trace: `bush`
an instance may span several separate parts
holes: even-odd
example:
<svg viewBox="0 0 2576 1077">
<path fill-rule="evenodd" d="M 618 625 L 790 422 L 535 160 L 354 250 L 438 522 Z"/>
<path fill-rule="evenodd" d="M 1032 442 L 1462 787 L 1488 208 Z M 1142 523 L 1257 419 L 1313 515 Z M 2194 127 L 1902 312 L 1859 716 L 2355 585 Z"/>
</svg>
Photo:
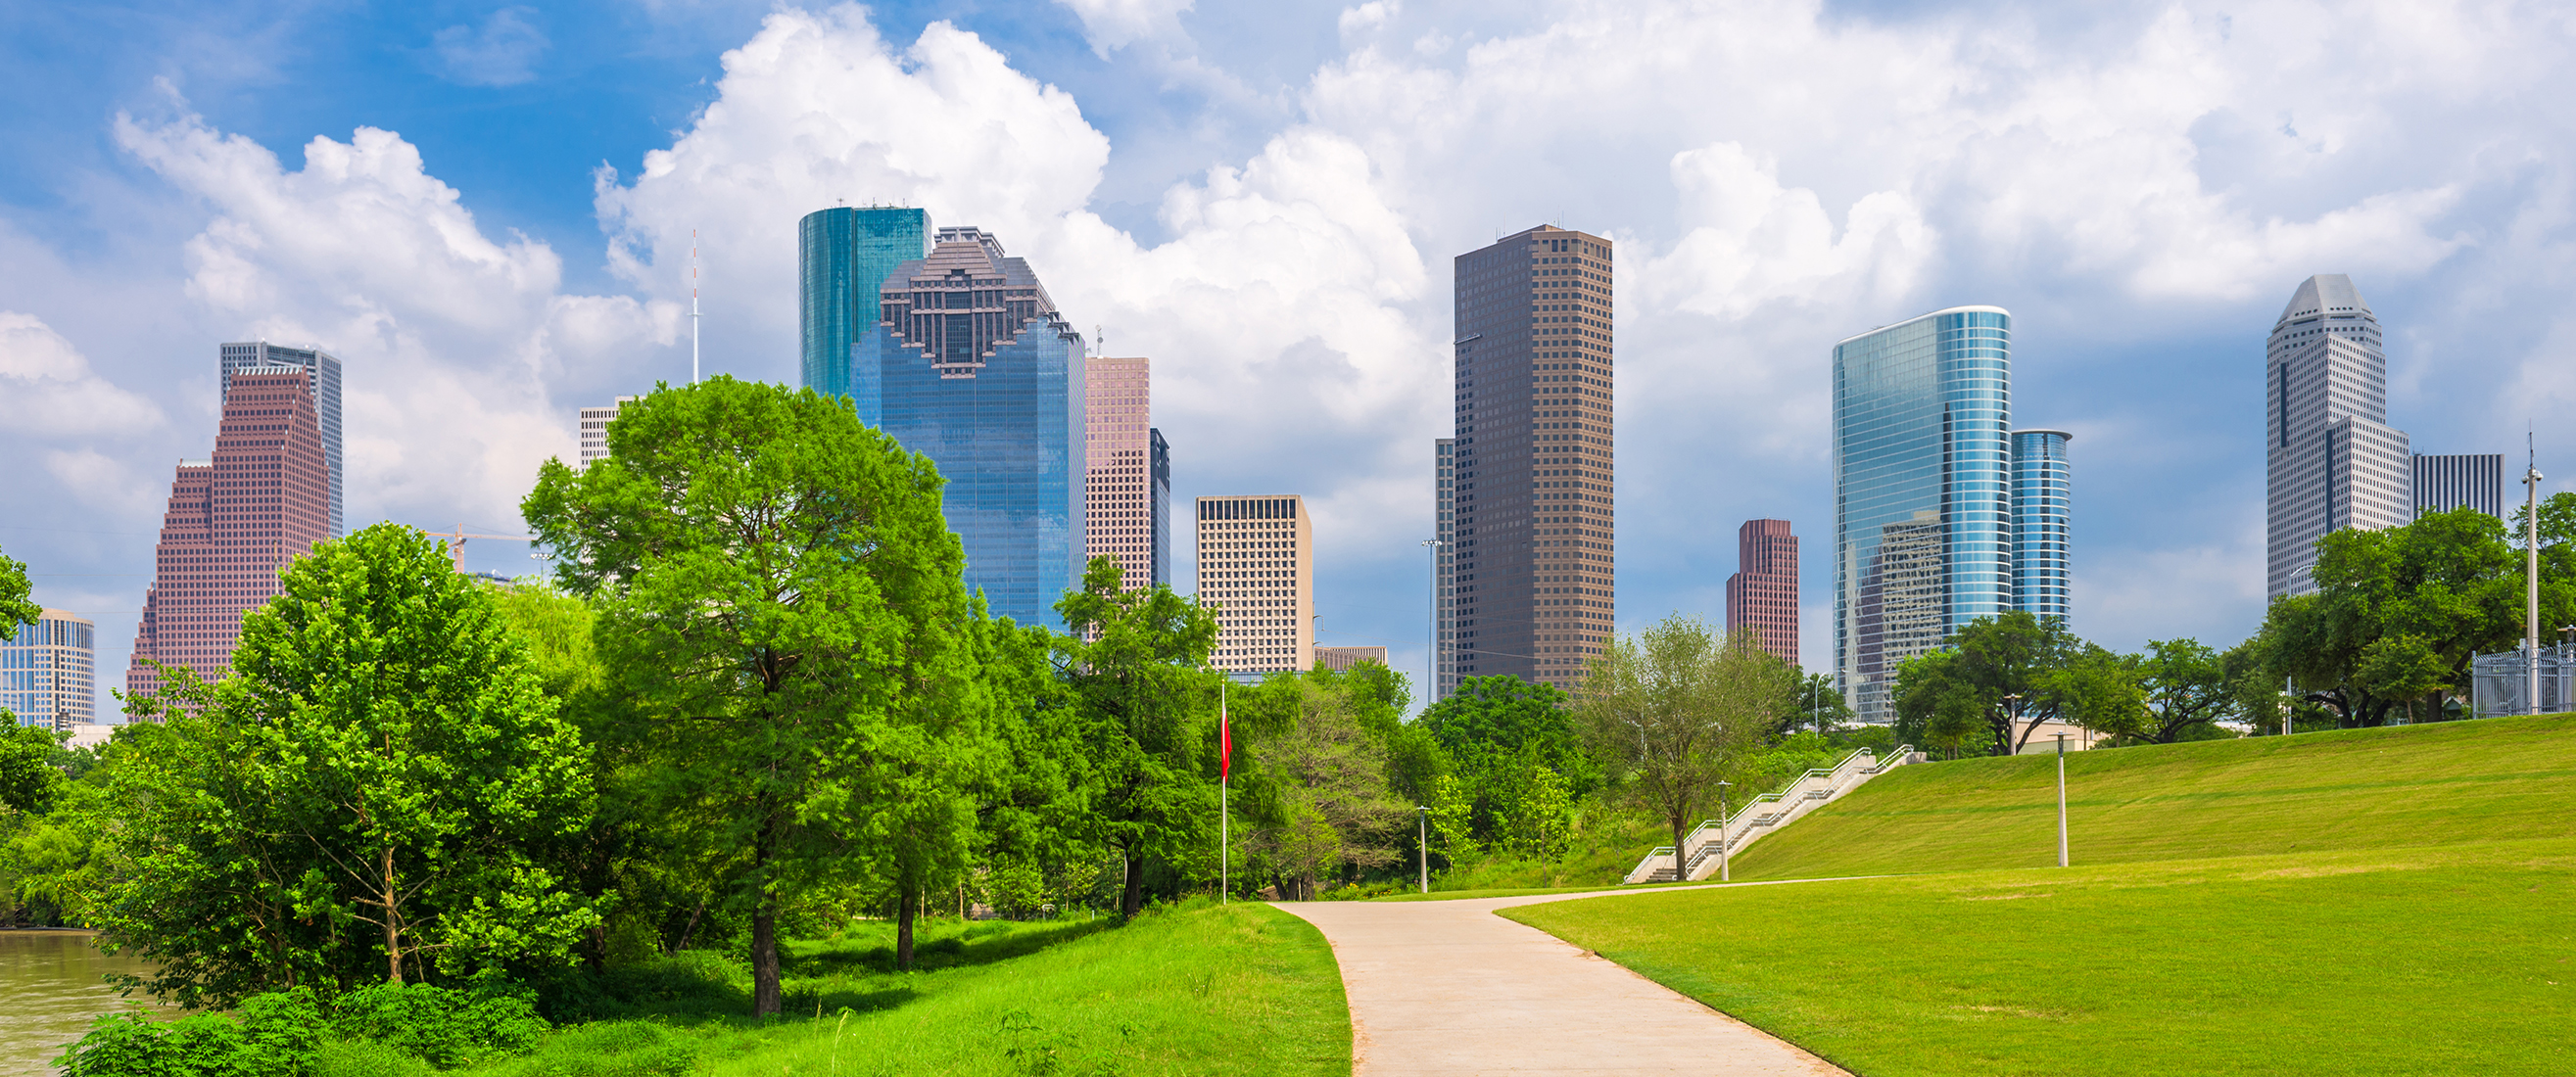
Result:
<svg viewBox="0 0 2576 1077">
<path fill-rule="evenodd" d="M 532 994 L 519 987 L 486 983 L 466 992 L 423 983 L 372 985 L 341 997 L 336 1003 L 329 1027 L 342 1038 L 374 1040 L 443 1070 L 523 1053 L 534 1047 L 549 1025 L 536 1013 Z"/>
<path fill-rule="evenodd" d="M 368 1041 L 334 1041 L 322 1045 L 317 1051 L 309 1072 L 315 1077 L 429 1077 L 436 1072 L 430 1065 L 389 1045 Z"/>
<path fill-rule="evenodd" d="M 168 1024 L 154 1024 L 136 1012 L 100 1015 L 90 1032 L 55 1060 L 69 1077 L 299 1077 L 311 1062 L 319 1042 L 320 1013 L 309 990 L 263 994 L 246 1000 L 238 1022 L 213 1013 L 196 1014 Z"/>
</svg>

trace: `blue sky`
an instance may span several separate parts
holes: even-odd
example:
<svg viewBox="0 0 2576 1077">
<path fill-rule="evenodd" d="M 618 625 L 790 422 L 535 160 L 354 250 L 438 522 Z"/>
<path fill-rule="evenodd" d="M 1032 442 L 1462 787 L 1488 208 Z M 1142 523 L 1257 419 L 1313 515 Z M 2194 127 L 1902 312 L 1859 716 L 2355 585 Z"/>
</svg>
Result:
<svg viewBox="0 0 2576 1077">
<path fill-rule="evenodd" d="M 1177 495 L 1301 491 L 1315 506 L 1326 641 L 1387 644 L 1418 669 L 1429 439 L 1447 432 L 1448 258 L 1511 230 L 1552 221 L 1619 241 L 1620 619 L 1629 630 L 1676 610 L 1719 618 L 1739 521 L 1781 515 L 1805 541 L 1806 664 L 1823 667 L 1831 542 L 1825 370 L 1833 340 L 1942 306 L 1990 302 L 2016 312 L 2015 422 L 2074 431 L 2076 630 L 2123 649 L 2178 635 L 2231 644 L 2261 616 L 2261 339 L 2301 278 L 2350 272 L 2389 330 L 2392 421 L 2424 452 L 2513 451 L 2536 422 L 2543 471 L 2575 475 L 2571 233 L 2570 16 L 2545 3 L 2219 4 L 1422 3 L 1200 5 L 1164 0 L 800 7 L 726 3 L 5 5 L 0 51 L 17 107 L 0 120 L 0 412 L 0 548 L 35 572 L 39 599 L 100 621 L 102 682 L 120 683 L 172 463 L 212 444 L 214 344 L 253 336 L 326 346 L 350 363 L 350 518 L 507 530 L 537 461 L 570 452 L 573 408 L 686 374 L 684 256 L 691 227 L 703 236 L 708 369 L 773 380 L 794 378 L 793 220 L 835 199 L 909 201 L 947 224 L 983 224 L 1034 261 L 1071 320 L 1157 362 L 1157 422 L 1176 445 Z M 474 567 L 523 572 L 520 550 L 478 543 Z"/>
</svg>

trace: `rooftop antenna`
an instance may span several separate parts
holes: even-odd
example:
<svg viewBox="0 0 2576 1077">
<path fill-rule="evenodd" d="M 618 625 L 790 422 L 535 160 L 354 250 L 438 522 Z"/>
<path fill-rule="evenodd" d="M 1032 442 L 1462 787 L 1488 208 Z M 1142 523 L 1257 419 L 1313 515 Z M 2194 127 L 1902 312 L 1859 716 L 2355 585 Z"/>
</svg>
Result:
<svg viewBox="0 0 2576 1077">
<path fill-rule="evenodd" d="M 691 235 L 690 266 L 691 289 L 692 353 L 692 385 L 698 384 L 700 378 L 699 303 L 697 230 L 693 228 Z"/>
</svg>

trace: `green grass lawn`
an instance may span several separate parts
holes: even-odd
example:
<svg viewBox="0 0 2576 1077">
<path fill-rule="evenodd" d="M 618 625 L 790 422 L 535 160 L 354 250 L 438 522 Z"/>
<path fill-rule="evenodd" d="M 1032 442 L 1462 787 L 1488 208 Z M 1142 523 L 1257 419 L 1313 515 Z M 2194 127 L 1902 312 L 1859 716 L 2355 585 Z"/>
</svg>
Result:
<svg viewBox="0 0 2576 1077">
<path fill-rule="evenodd" d="M 2576 1074 L 2567 1029 L 2576 1028 L 2576 716 L 2562 715 L 2079 753 L 2068 756 L 2073 868 L 2055 869 L 2055 758 L 2042 756 L 1905 766 L 1756 844 L 1734 862 L 1737 881 L 1863 875 L 1899 876 L 1549 903 L 1505 911 L 1865 1075 Z"/>
<path fill-rule="evenodd" d="M 1265 904 L 1189 902 L 1113 928 L 1106 924 L 937 926 L 924 949 L 929 972 L 886 972 L 874 938 L 800 946 L 786 989 L 790 1019 L 760 1027 L 732 1016 L 674 1014 L 573 1026 L 557 1032 L 537 1054 L 466 1072 L 493 1077 L 606 1077 L 629 1074 L 782 1075 L 1062 1075 L 1066 1077 L 1226 1074 L 1347 1077 L 1351 1064 L 1351 1032 L 1339 972 L 1328 945 L 1312 926 Z M 388 1077 L 409 1071 L 354 1051 L 320 1070 Z"/>
<path fill-rule="evenodd" d="M 2300 852 L 2567 836 L 2576 817 L 2576 715 L 2551 715 L 2070 753 L 2067 758 L 2072 859 L 2078 864 L 2151 861 L 2221 855 Z M 1737 881 L 2054 865 L 2056 845 L 2055 757 L 2022 755 L 1900 767 L 1752 845 L 1731 866 Z"/>
<path fill-rule="evenodd" d="M 1866 1076 L 1927 1075 L 2431 1074 L 2569 1074 L 2576 1064 L 2576 841 L 2562 838 L 2414 849 L 2353 850 L 2069 868 L 2018 869 L 1582 900 L 1505 909 L 1504 915 L 1555 934 Z"/>
</svg>

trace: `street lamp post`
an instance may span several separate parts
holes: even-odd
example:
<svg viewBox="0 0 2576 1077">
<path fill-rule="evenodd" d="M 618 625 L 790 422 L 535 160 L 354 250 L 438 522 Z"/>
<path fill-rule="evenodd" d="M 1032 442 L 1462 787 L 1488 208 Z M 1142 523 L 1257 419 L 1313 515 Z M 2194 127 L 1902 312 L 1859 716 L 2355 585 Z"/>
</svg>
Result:
<svg viewBox="0 0 2576 1077">
<path fill-rule="evenodd" d="M 2058 782 L 2058 838 L 2058 866 L 2062 868 L 2069 866 L 2067 809 L 2066 799 L 2065 752 L 2066 733 L 2056 733 Z"/>
<path fill-rule="evenodd" d="M 1731 823 L 1728 794 L 1732 782 L 1720 781 L 1721 808 L 1719 841 L 1721 864 L 1721 882 L 1731 882 L 1731 873 L 1729 861 L 1731 850 Z"/>
<path fill-rule="evenodd" d="M 1427 871 L 1427 814 L 1430 809 L 1426 806 L 1417 806 L 1418 818 L 1418 863 L 1420 875 L 1419 879 L 1420 893 L 1428 894 Z"/>
<path fill-rule="evenodd" d="M 1440 647 L 1438 607 L 1438 558 L 1440 549 L 1445 545 L 1444 540 L 1426 539 L 1421 543 L 1429 553 L 1428 594 L 1428 649 L 1426 661 L 1429 668 L 1429 676 L 1426 688 L 1428 699 L 1435 702 L 1439 699 L 1438 660 L 1440 656 Z"/>
<path fill-rule="evenodd" d="M 2532 448 L 2530 462 L 2523 480 L 2527 488 L 2526 532 L 2526 579 L 2527 587 L 2526 654 L 2527 698 L 2528 714 L 2540 714 L 2538 645 L 2539 621 L 2537 542 L 2537 489 L 2543 476 L 2536 468 L 2536 448 Z"/>
</svg>

